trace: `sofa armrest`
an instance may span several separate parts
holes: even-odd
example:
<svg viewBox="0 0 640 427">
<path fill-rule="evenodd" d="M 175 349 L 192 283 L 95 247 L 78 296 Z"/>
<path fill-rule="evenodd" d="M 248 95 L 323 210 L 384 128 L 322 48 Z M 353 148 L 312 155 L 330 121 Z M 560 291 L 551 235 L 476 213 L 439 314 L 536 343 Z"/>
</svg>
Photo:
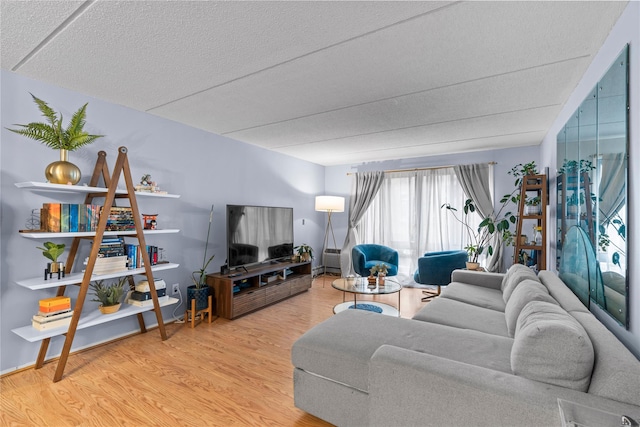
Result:
<svg viewBox="0 0 640 427">
<path fill-rule="evenodd" d="M 451 282 L 458 282 L 500 290 L 504 274 L 476 271 L 463 270 L 459 269 L 460 270 L 454 270 L 451 277 Z"/>
<path fill-rule="evenodd" d="M 383 345 L 372 356 L 369 375 L 370 413 L 370 426 L 387 426 L 392 425 L 415 426 L 494 426 L 498 425 L 523 426 L 561 426 L 558 398 L 603 411 L 628 415 L 635 419 L 640 419 L 640 408 L 581 392 L 538 382 L 510 374 L 389 345 Z"/>
</svg>

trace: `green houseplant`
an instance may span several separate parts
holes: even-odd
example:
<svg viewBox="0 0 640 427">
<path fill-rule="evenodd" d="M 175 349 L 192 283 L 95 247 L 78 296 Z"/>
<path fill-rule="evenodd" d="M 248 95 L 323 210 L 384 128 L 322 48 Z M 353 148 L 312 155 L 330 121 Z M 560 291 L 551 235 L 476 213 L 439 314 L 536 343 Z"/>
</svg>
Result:
<svg viewBox="0 0 640 427">
<path fill-rule="evenodd" d="M 58 262 L 58 258 L 64 251 L 66 245 L 64 243 L 58 244 L 48 241 L 42 244 L 45 247 L 38 247 L 36 248 L 42 250 L 44 256 L 53 262 L 49 263 L 46 272 L 50 275 L 53 273 L 58 273 L 64 270 L 64 263 Z"/>
<path fill-rule="evenodd" d="M 124 287 L 127 282 L 127 277 L 120 277 L 117 282 L 110 284 L 104 284 L 104 280 L 98 280 L 91 284 L 91 288 L 94 292 L 95 298 L 91 301 L 99 302 L 102 304 L 98 307 L 103 314 L 110 314 L 116 312 L 120 307 L 121 303 L 120 301 L 124 293 Z"/>
<path fill-rule="evenodd" d="M 67 127 L 63 129 L 63 115 L 57 113 L 44 101 L 31 94 L 34 101 L 37 105 L 43 116 L 47 119 L 46 123 L 42 122 L 34 122 L 27 124 L 17 124 L 21 129 L 7 129 L 15 133 L 40 142 L 51 148 L 60 150 L 60 161 L 54 162 L 47 166 L 45 173 L 47 180 L 52 183 L 63 184 L 77 184 L 81 177 L 79 169 L 68 161 L 68 152 L 73 151 L 92 143 L 104 135 L 93 135 L 84 131 L 86 120 L 86 109 L 88 104 L 84 104 L 72 116 Z"/>
<path fill-rule="evenodd" d="M 187 306 L 191 307 L 191 300 L 195 299 L 196 303 L 196 312 L 207 308 L 208 304 L 209 288 L 206 283 L 207 269 L 209 265 L 214 258 L 215 254 L 207 258 L 209 240 L 213 216 L 214 205 L 212 203 L 210 211 L 207 235 L 204 252 L 202 266 L 200 269 L 192 272 L 192 279 L 193 285 L 187 288 Z"/>
<path fill-rule="evenodd" d="M 520 198 L 520 190 L 522 182 L 529 175 L 534 175 L 538 174 L 536 163 L 533 161 L 525 164 L 521 163 L 511 168 L 507 173 L 515 178 L 513 191 L 501 198 L 498 210 L 493 215 L 482 217 L 477 230 L 472 228 L 469 224 L 468 214 L 478 211 L 472 199 L 466 199 L 463 209 L 464 214 L 459 216 L 456 209 L 447 203 L 441 206 L 453 214 L 455 219 L 463 225 L 468 235 L 469 244 L 464 249 L 468 252 L 469 262 L 474 264 L 467 268 L 473 269 L 478 262 L 479 256 L 486 252 L 491 257 L 496 249 L 491 242 L 496 234 L 500 237 L 500 244 L 511 245 L 514 237 L 510 229 L 511 225 L 517 222 L 516 214 L 508 210 L 509 206 L 518 205 Z"/>
<path fill-rule="evenodd" d="M 306 262 L 311 260 L 314 259 L 313 253 L 313 249 L 308 245 L 304 243 L 300 245 L 295 247 L 294 249 L 301 260 L 302 261 Z"/>
</svg>

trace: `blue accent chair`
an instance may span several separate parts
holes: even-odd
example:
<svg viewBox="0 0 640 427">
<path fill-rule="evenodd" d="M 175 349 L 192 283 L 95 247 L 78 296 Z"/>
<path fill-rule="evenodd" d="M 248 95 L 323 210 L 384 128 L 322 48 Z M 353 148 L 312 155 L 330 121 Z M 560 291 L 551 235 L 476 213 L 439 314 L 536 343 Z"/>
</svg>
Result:
<svg viewBox="0 0 640 427">
<path fill-rule="evenodd" d="M 388 268 L 387 276 L 394 276 L 398 274 L 399 257 L 398 252 L 390 247 L 374 244 L 361 244 L 352 247 L 352 262 L 355 272 L 361 276 L 369 276 L 371 268 L 376 265 L 382 263 L 386 264 Z"/>
<path fill-rule="evenodd" d="M 418 259 L 418 269 L 414 275 L 414 281 L 421 284 L 428 285 L 437 285 L 437 291 L 432 291 L 426 290 L 422 292 L 426 295 L 421 301 L 427 301 L 440 295 L 441 287 L 449 284 L 451 280 L 451 275 L 454 270 L 466 268 L 466 262 L 468 258 L 467 252 L 463 250 L 456 250 L 452 251 L 444 251 L 425 253 L 424 256 Z"/>
</svg>

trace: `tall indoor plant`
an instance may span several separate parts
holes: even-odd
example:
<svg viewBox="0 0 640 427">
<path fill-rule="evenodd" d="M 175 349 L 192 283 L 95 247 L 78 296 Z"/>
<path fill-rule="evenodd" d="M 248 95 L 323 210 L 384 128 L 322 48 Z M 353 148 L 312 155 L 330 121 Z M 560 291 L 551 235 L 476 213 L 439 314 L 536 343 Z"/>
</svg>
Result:
<svg viewBox="0 0 640 427">
<path fill-rule="evenodd" d="M 60 160 L 49 164 L 44 172 L 48 182 L 59 184 L 76 184 L 80 181 L 81 175 L 79 168 L 68 160 L 68 152 L 76 150 L 95 141 L 104 135 L 93 135 L 84 131 L 87 103 L 74 113 L 67 127 L 63 129 L 63 115 L 57 113 L 44 101 L 31 94 L 34 101 L 37 105 L 43 116 L 47 119 L 47 123 L 37 122 L 26 124 L 17 124 L 21 129 L 7 129 L 13 132 L 43 143 L 47 146 L 60 151 Z"/>
<path fill-rule="evenodd" d="M 215 254 L 208 258 L 207 259 L 208 245 L 213 217 L 214 205 L 211 205 L 207 236 L 206 240 L 202 266 L 200 269 L 192 272 L 192 279 L 193 285 L 187 288 L 187 301 L 188 307 L 190 307 L 192 298 L 196 300 L 196 310 L 206 309 L 208 305 L 208 301 L 209 289 L 206 283 L 207 270 L 208 266 L 215 256 Z"/>
</svg>

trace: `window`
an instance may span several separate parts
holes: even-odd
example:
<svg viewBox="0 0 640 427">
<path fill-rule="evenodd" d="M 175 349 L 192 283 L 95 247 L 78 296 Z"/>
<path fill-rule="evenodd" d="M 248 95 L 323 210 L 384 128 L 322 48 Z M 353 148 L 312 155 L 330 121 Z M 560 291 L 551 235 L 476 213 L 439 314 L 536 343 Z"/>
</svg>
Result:
<svg viewBox="0 0 640 427">
<path fill-rule="evenodd" d="M 386 173 L 382 186 L 376 197 L 356 228 L 361 242 L 382 244 L 398 250 L 400 260 L 399 275 L 412 277 L 417 265 L 417 259 L 426 252 L 462 249 L 468 244 L 468 238 L 462 225 L 442 205 L 447 203 L 456 208 L 461 216 L 466 197 L 453 168 L 442 168 L 416 171 L 396 172 Z M 474 229 L 480 222 L 480 215 L 473 215 L 471 219 Z"/>
</svg>

